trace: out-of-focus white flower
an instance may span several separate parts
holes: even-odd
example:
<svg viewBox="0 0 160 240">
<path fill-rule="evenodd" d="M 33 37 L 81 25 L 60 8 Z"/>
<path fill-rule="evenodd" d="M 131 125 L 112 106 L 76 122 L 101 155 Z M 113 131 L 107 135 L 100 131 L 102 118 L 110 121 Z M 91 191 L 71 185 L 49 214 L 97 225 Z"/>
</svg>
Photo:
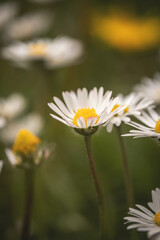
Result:
<svg viewBox="0 0 160 240">
<path fill-rule="evenodd" d="M 44 123 L 43 118 L 37 113 L 31 113 L 17 120 L 11 122 L 3 129 L 1 131 L 0 137 L 1 141 L 8 144 L 13 142 L 15 138 L 17 133 L 19 130 L 24 128 L 32 132 L 33 134 L 38 135 L 39 135 L 43 127 Z"/>
<path fill-rule="evenodd" d="M 64 92 L 62 93 L 65 104 L 58 98 L 56 97 L 53 98 L 55 103 L 48 103 L 49 107 L 58 115 L 51 114 L 52 117 L 68 126 L 73 128 L 79 133 L 83 135 L 89 135 L 95 132 L 99 126 L 109 122 L 114 115 L 124 108 L 120 106 L 112 111 L 114 106 L 117 101 L 117 98 L 111 100 L 112 91 L 107 91 L 104 95 L 104 90 L 102 86 L 99 90 L 95 88 L 88 92 L 86 88 L 78 89 L 76 94 L 74 91 L 68 92 Z"/>
<path fill-rule="evenodd" d="M 0 98 L 0 128 L 4 127 L 6 122 L 18 116 L 26 107 L 26 101 L 24 97 L 20 94 L 16 93 L 18 94 L 13 94 L 11 95 L 7 98 Z"/>
<path fill-rule="evenodd" d="M 24 39 L 29 38 L 34 36 L 38 36 L 38 35 L 43 33 L 48 30 L 51 26 L 53 22 L 53 12 L 52 15 L 50 11 L 38 11 L 40 12 L 35 12 L 29 13 L 11 22 L 7 27 L 5 32 L 7 37 L 13 39 Z"/>
<path fill-rule="evenodd" d="M 159 140 L 160 140 L 160 115 L 156 114 L 158 113 L 153 110 L 154 109 L 149 109 L 148 112 L 150 113 L 142 112 L 142 115 L 138 116 L 135 117 L 142 122 L 142 124 L 135 122 L 132 121 L 128 123 L 127 124 L 135 128 L 137 130 L 130 130 L 128 134 L 124 134 L 123 136 L 132 136 L 135 138 L 148 137 L 155 138 Z"/>
<path fill-rule="evenodd" d="M 160 189 L 157 188 L 155 191 L 152 191 L 152 202 L 148 203 L 149 208 L 153 211 L 151 211 L 143 206 L 138 204 L 135 206 L 139 209 L 130 208 L 129 210 L 129 214 L 130 216 L 124 218 L 130 225 L 126 228 L 129 229 L 127 230 L 137 228 L 138 231 L 142 231 L 147 232 L 148 238 L 152 238 L 152 239 L 157 240 L 159 240 L 160 238 Z M 156 237 L 154 238 L 151 237 Z"/>
<path fill-rule="evenodd" d="M 48 159 L 53 151 L 53 146 L 51 149 L 51 145 L 43 144 L 42 146 L 41 141 L 36 135 L 26 129 L 22 129 L 18 131 L 18 132 L 15 139 L 14 138 L 14 143 L 12 147 L 12 149 L 6 149 L 5 151 L 8 159 L 11 164 L 11 165 L 28 169 L 40 165 L 42 161 Z"/>
<path fill-rule="evenodd" d="M 57 37 L 52 43 L 50 47 L 49 51 L 47 55 L 47 66 L 50 68 L 55 68 L 63 66 L 72 65 L 77 64 L 84 52 L 84 48 L 82 44 L 79 40 L 77 40 L 67 37 L 63 36 L 65 37 Z"/>
<path fill-rule="evenodd" d="M 113 110 L 120 106 L 124 106 L 125 108 L 113 117 L 109 123 L 107 125 L 107 131 L 110 132 L 112 131 L 113 125 L 115 125 L 118 127 L 120 126 L 122 122 L 130 122 L 130 120 L 131 120 L 129 116 L 135 116 L 140 115 L 142 110 L 146 109 L 153 104 L 153 101 L 147 98 L 144 98 L 141 94 L 133 93 L 128 94 L 130 95 L 124 96 L 121 94 L 118 95 L 118 98 L 119 97 L 117 102 L 113 108 Z"/>
<path fill-rule="evenodd" d="M 1 173 L 3 166 L 3 162 L 4 161 L 0 160 L 0 173 Z"/>
<path fill-rule="evenodd" d="M 144 95 L 144 96 L 149 98 L 153 100 L 156 104 L 160 104 L 160 73 L 156 73 L 153 78 L 154 79 L 152 79 L 148 77 L 144 77 L 141 82 L 141 83 L 136 85 L 134 89 L 135 91 L 139 92 Z"/>
<path fill-rule="evenodd" d="M 2 28 L 11 21 L 14 16 L 15 16 L 18 11 L 18 5 L 14 2 L 8 2 L 0 4 L 0 28 Z"/>
<path fill-rule="evenodd" d="M 38 39 L 34 41 L 30 41 L 26 43 L 21 42 L 17 42 L 14 44 L 10 46 L 3 48 L 2 53 L 3 57 L 9 60 L 13 61 L 13 62 L 21 67 L 28 67 L 33 60 L 43 60 L 47 67 L 52 68 L 68 65 L 75 64 L 83 54 L 83 46 L 81 42 L 67 37 L 59 37 L 53 40 L 47 39 Z"/>
</svg>

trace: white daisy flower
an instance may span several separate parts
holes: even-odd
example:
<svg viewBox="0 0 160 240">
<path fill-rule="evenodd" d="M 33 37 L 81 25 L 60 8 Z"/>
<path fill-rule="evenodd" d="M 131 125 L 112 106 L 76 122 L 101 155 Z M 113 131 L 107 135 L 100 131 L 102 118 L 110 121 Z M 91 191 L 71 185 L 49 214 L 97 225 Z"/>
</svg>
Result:
<svg viewBox="0 0 160 240">
<path fill-rule="evenodd" d="M 102 86 L 98 91 L 97 88 L 93 88 L 88 94 L 87 88 L 78 89 L 76 94 L 74 91 L 68 92 L 63 92 L 62 95 L 64 100 L 64 104 L 58 97 L 52 97 L 55 103 L 48 103 L 49 107 L 58 115 L 51 114 L 52 117 L 56 119 L 70 127 L 74 128 L 78 133 L 85 135 L 89 135 L 93 133 L 97 130 L 98 126 L 102 125 L 110 120 L 114 115 L 120 111 L 124 107 L 119 107 L 113 111 L 112 110 L 118 98 L 112 99 L 111 98 L 112 91 L 107 91 L 104 95 L 104 90 Z"/>
<path fill-rule="evenodd" d="M 118 95 L 119 98 L 117 103 L 115 105 L 112 110 L 113 110 L 120 106 L 124 106 L 124 109 L 114 116 L 111 120 L 107 125 L 107 131 L 110 132 L 112 131 L 113 125 L 120 126 L 122 122 L 130 122 L 130 117 L 128 116 L 135 116 L 140 115 L 142 110 L 150 106 L 154 102 L 146 98 L 144 98 L 141 94 L 133 93 L 128 94 L 130 95 L 124 96 L 121 94 Z"/>
<path fill-rule="evenodd" d="M 37 136 L 39 136 L 41 132 L 44 125 L 44 121 L 42 117 L 37 113 L 30 113 L 21 118 L 10 122 L 2 129 L 0 135 L 0 139 L 3 143 L 8 144 L 12 143 L 14 140 L 17 134 L 20 130 L 24 128 L 28 130 Z"/>
<path fill-rule="evenodd" d="M 24 97 L 20 94 L 16 93 L 17 94 L 13 94 L 6 98 L 0 98 L 0 128 L 5 126 L 5 123 L 10 120 L 18 116 L 26 107 L 26 101 Z"/>
<path fill-rule="evenodd" d="M 17 134 L 13 144 L 12 149 L 7 148 L 5 151 L 7 157 L 11 165 L 19 167 L 28 168 L 32 168 L 36 166 L 39 166 L 42 161 L 48 159 L 50 156 L 53 150 L 51 148 L 51 143 L 50 145 L 46 144 L 41 145 L 41 140 L 35 135 L 31 132 L 26 129 L 21 129 Z M 52 146 L 53 148 L 53 143 Z"/>
<path fill-rule="evenodd" d="M 129 134 L 125 134 L 122 136 L 132 136 L 135 138 L 148 137 L 160 139 L 160 117 L 153 109 L 149 109 L 148 112 L 149 113 L 143 112 L 142 111 L 142 115 L 138 116 L 135 117 L 142 122 L 142 124 L 138 123 L 132 121 L 128 123 L 127 124 L 137 129 L 138 130 L 130 130 L 130 132 Z"/>
<path fill-rule="evenodd" d="M 12 19 L 16 14 L 18 10 L 18 5 L 14 2 L 8 2 L 0 4 L 0 28 L 2 28 L 12 20 Z"/>
<path fill-rule="evenodd" d="M 129 208 L 129 212 L 130 217 L 126 217 L 123 219 L 127 220 L 127 223 L 132 223 L 126 228 L 129 229 L 137 228 L 138 231 L 146 231 L 149 238 L 156 237 L 153 239 L 158 240 L 160 239 L 160 189 L 157 188 L 155 191 L 152 191 L 152 202 L 148 203 L 148 205 L 152 211 L 151 211 L 144 207 L 140 205 L 136 205 L 138 209 Z"/>
<path fill-rule="evenodd" d="M 16 39 L 24 39 L 39 35 L 40 34 L 41 34 L 48 30 L 51 26 L 53 22 L 53 12 L 52 15 L 50 11 L 37 11 L 39 12 L 34 12 L 28 13 L 25 15 L 16 19 L 9 24 L 6 29 L 5 32 L 7 38 Z"/>
<path fill-rule="evenodd" d="M 153 100 L 156 104 L 160 104 L 160 73 L 157 73 L 155 74 L 153 79 L 146 77 L 143 78 L 140 84 L 137 84 L 134 89 L 135 89 L 135 91 L 139 92 L 144 95 L 144 96 L 149 98 Z"/>
<path fill-rule="evenodd" d="M 52 68 L 67 65 L 75 64 L 75 63 L 83 53 L 83 48 L 82 44 L 78 40 L 74 40 L 67 37 L 59 37 L 53 40 L 47 39 L 39 39 L 25 43 L 21 42 L 18 42 L 10 46 L 3 48 L 2 52 L 2 56 L 7 59 L 12 61 L 17 65 L 21 67 L 28 67 L 31 61 L 36 60 L 43 60 L 47 67 Z"/>
</svg>

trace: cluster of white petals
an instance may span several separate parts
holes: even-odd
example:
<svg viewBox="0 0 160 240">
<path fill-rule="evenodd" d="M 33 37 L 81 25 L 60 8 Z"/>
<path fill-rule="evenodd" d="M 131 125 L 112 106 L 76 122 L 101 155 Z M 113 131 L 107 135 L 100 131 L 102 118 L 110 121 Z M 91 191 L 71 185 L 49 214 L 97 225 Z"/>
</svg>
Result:
<svg viewBox="0 0 160 240">
<path fill-rule="evenodd" d="M 159 129 L 160 124 L 159 119 L 160 119 L 160 115 L 158 115 L 158 113 L 152 109 L 150 109 L 149 108 L 148 113 L 144 112 L 139 116 L 136 116 L 137 118 L 141 123 L 139 123 L 132 121 L 128 123 L 128 124 L 136 129 L 137 130 L 130 130 L 128 134 L 124 134 L 123 136 L 132 136 L 135 138 L 148 137 L 160 139 L 160 127 Z"/>
<path fill-rule="evenodd" d="M 156 219 L 156 214 L 160 215 L 160 189 L 157 188 L 155 191 L 152 191 L 152 202 L 149 202 L 148 205 L 152 211 L 140 205 L 136 205 L 138 209 L 129 208 L 129 214 L 130 216 L 124 218 L 130 225 L 126 228 L 129 229 L 137 228 L 138 231 L 143 231 L 147 232 L 148 236 L 148 238 L 155 237 L 154 240 L 159 240 L 160 238 L 160 227 L 159 216 L 157 220 Z"/>
<path fill-rule="evenodd" d="M 107 131 L 110 132 L 112 131 L 113 125 L 115 125 L 118 127 L 120 126 L 122 122 L 130 122 L 131 120 L 129 116 L 136 116 L 140 115 L 142 110 L 146 109 L 153 104 L 153 101 L 147 98 L 143 97 L 143 95 L 142 94 L 138 94 L 133 92 L 126 96 L 124 96 L 121 94 L 118 95 L 118 100 L 116 104 L 116 106 L 124 106 L 125 108 L 113 117 L 109 123 L 107 125 Z"/>
</svg>

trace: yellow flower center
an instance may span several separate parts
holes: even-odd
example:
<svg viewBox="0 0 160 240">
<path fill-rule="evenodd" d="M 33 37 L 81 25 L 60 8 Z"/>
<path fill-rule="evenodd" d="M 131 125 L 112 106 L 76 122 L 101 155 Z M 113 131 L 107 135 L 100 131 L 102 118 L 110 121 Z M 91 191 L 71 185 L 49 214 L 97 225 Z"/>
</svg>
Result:
<svg viewBox="0 0 160 240">
<path fill-rule="evenodd" d="M 40 56 L 44 56 L 46 53 L 47 45 L 43 43 L 34 43 L 36 44 L 32 44 L 30 47 L 30 51 L 31 55 Z"/>
<path fill-rule="evenodd" d="M 25 129 L 21 129 L 23 130 L 20 130 L 15 140 L 14 144 L 12 148 L 13 152 L 17 154 L 22 154 L 26 155 L 30 153 L 34 152 L 37 146 L 40 142 L 40 139 L 27 130 Z"/>
<path fill-rule="evenodd" d="M 117 109 L 117 108 L 121 106 L 122 108 L 124 105 L 115 104 L 111 111 L 112 112 Z M 129 111 L 129 107 L 127 107 L 123 110 L 124 114 L 128 112 Z M 118 114 L 113 115 L 116 116 L 118 116 Z"/>
<path fill-rule="evenodd" d="M 155 216 L 154 220 L 157 225 L 160 226 L 160 212 L 159 212 L 155 214 Z"/>
<path fill-rule="evenodd" d="M 160 133 L 160 119 L 158 119 L 158 120 L 155 127 L 155 131 L 156 133 Z"/>
<path fill-rule="evenodd" d="M 81 117 L 83 117 L 85 121 L 86 127 L 87 125 L 87 121 L 88 119 L 97 117 L 97 119 L 96 124 L 99 120 L 99 117 L 96 113 L 95 109 L 94 108 L 90 109 L 92 108 L 81 108 L 80 110 L 79 108 L 75 114 L 73 121 L 73 124 L 77 126 L 78 126 L 77 119 Z"/>
</svg>

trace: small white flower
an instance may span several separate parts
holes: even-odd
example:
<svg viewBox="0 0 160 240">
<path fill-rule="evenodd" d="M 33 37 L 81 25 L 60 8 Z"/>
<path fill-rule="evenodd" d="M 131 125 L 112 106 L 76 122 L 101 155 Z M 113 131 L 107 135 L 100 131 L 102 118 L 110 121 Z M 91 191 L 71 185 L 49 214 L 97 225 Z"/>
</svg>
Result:
<svg viewBox="0 0 160 240">
<path fill-rule="evenodd" d="M 148 203 L 148 205 L 152 211 L 151 211 L 144 207 L 140 205 L 136 205 L 138 209 L 136 209 L 130 208 L 129 215 L 132 215 L 123 219 L 127 220 L 127 223 L 132 223 L 126 228 L 129 229 L 137 228 L 138 231 L 143 231 L 147 232 L 148 238 L 155 237 L 155 238 L 153 239 L 158 240 L 160 239 L 160 189 L 157 188 L 155 191 L 152 191 L 152 202 Z"/>
<path fill-rule="evenodd" d="M 7 122 L 8 121 L 18 116 L 26 107 L 26 101 L 24 97 L 20 94 L 16 93 L 18 94 L 13 94 L 11 95 L 7 98 L 0 98 L 0 128 L 4 127 Z"/>
<path fill-rule="evenodd" d="M 45 64 L 48 68 L 53 68 L 62 66 L 67 65 L 75 64 L 76 62 L 81 56 L 83 52 L 83 47 L 82 43 L 77 40 L 74 40 L 70 38 L 66 37 L 59 37 L 53 40 L 49 39 L 39 39 L 25 43 L 21 42 L 17 42 L 14 44 L 10 46 L 3 48 L 2 52 L 2 56 L 7 59 L 12 61 L 17 65 L 21 67 L 27 67 L 30 65 L 31 61 L 38 60 L 43 60 Z"/>
<path fill-rule="evenodd" d="M 104 95 L 104 90 L 102 86 L 98 91 L 97 88 L 93 88 L 88 94 L 87 88 L 79 89 L 78 88 L 77 93 L 73 92 L 74 91 L 68 92 L 64 92 L 62 93 L 65 104 L 57 97 L 52 97 L 55 103 L 48 103 L 49 106 L 59 117 L 53 114 L 51 114 L 52 117 L 60 121 L 68 126 L 73 128 L 77 131 L 82 134 L 92 134 L 97 127 L 107 122 L 117 113 L 121 111 L 121 107 L 119 107 L 113 111 L 112 110 L 114 106 L 117 101 L 117 98 L 111 99 L 112 91 L 107 91 Z M 85 132 L 81 132 L 82 129 Z"/>
<path fill-rule="evenodd" d="M 0 28 L 3 28 L 7 23 L 11 21 L 11 20 L 16 14 L 18 10 L 18 5 L 14 2 L 9 2 L 5 3 L 2 3 L 0 6 Z"/>
<path fill-rule="evenodd" d="M 129 116 L 135 116 L 140 115 L 142 110 L 145 109 L 150 106 L 153 102 L 150 100 L 146 98 L 145 98 L 140 94 L 135 93 L 131 93 L 130 95 L 124 96 L 121 94 L 118 95 L 119 98 L 117 102 L 113 108 L 113 110 L 120 106 L 124 106 L 124 109 L 114 116 L 111 120 L 107 125 L 107 131 L 110 132 L 112 131 L 113 125 L 115 125 L 118 127 L 120 126 L 122 122 L 130 122 L 130 120 L 131 120 Z"/>
<path fill-rule="evenodd" d="M 53 22 L 53 14 L 50 13 L 52 12 L 46 11 L 41 11 L 37 12 L 34 12 L 28 13 L 25 15 L 16 19 L 9 24 L 6 29 L 5 33 L 8 38 L 15 39 L 25 39 L 31 37 L 36 36 L 43 33 L 48 30 Z"/>
<path fill-rule="evenodd" d="M 160 104 L 160 73 L 157 73 L 155 74 L 153 79 L 146 77 L 143 78 L 140 84 L 137 84 L 134 89 L 135 89 L 135 91 L 139 92 L 144 95 L 144 96 L 149 98 L 153 100 L 156 104 Z"/>
<path fill-rule="evenodd" d="M 130 132 L 129 134 L 125 134 L 122 136 L 132 136 L 135 138 L 148 137 L 160 139 L 160 117 L 153 109 L 149 109 L 148 112 L 149 113 L 143 112 L 142 111 L 142 115 L 138 116 L 135 117 L 142 122 L 142 124 L 138 123 L 132 121 L 128 123 L 127 124 L 137 129 L 138 130 L 130 130 Z M 143 124 L 145 125 L 142 125 Z"/>
<path fill-rule="evenodd" d="M 40 132 L 41 132 L 44 125 L 44 122 L 42 117 L 37 113 L 31 113 L 17 120 L 11 122 L 7 124 L 7 126 L 1 130 L 0 137 L 1 141 L 5 143 L 5 144 L 12 143 L 14 140 L 16 136 L 17 132 L 21 131 L 19 130 L 25 128 L 34 134 L 38 136 L 39 136 Z"/>
</svg>

